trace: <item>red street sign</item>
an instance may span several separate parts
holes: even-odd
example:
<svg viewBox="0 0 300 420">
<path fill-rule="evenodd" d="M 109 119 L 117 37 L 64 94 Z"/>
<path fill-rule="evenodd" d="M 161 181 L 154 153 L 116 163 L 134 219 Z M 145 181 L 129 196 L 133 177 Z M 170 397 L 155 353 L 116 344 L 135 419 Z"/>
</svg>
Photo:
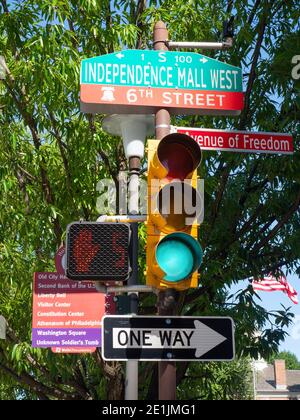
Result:
<svg viewBox="0 0 300 420">
<path fill-rule="evenodd" d="M 155 113 L 159 107 L 167 108 L 171 114 L 178 114 L 183 113 L 187 115 L 193 114 L 212 115 L 239 115 L 244 106 L 244 94 L 240 92 L 199 91 L 189 90 L 179 91 L 175 89 L 161 88 L 146 88 L 119 86 L 104 87 L 101 85 L 81 85 L 81 111 L 86 112 L 97 113 L 101 112 L 112 113 L 133 112 Z M 102 95 L 105 88 L 106 96 Z"/>
<path fill-rule="evenodd" d="M 203 150 L 224 151 L 238 152 L 257 153 L 282 154 L 293 154 L 294 150 L 293 143 L 293 136 L 288 134 L 261 132 L 232 131 L 201 128 L 179 127 L 172 127 L 175 132 L 186 134 L 195 139 Z"/>
</svg>

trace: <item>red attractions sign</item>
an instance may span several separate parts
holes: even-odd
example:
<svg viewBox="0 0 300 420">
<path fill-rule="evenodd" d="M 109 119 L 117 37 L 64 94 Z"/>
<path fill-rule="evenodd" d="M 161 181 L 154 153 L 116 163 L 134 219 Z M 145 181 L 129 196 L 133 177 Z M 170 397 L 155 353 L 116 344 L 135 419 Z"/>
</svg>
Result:
<svg viewBox="0 0 300 420">
<path fill-rule="evenodd" d="M 172 127 L 175 132 L 187 134 L 195 139 L 199 144 L 203 150 L 225 151 L 238 152 L 258 153 L 281 154 L 293 154 L 294 150 L 293 143 L 293 139 L 292 135 L 288 134 L 261 132 L 231 131 L 201 128 L 179 127 Z"/>
<path fill-rule="evenodd" d="M 65 256 L 65 250 L 62 246 L 57 252 L 55 258 L 56 272 L 34 272 L 33 303 L 32 330 L 32 347 L 51 348 L 53 352 L 62 354 L 67 353 L 90 353 L 95 351 L 97 347 L 101 345 L 101 320 L 106 311 L 105 298 L 103 294 L 98 293 L 93 282 L 75 282 L 64 276 Z"/>
</svg>

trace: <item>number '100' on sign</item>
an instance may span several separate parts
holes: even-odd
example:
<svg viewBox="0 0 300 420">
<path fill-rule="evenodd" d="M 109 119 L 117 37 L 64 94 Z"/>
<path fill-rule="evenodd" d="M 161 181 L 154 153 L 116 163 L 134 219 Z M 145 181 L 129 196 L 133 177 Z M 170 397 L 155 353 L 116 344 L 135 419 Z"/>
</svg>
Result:
<svg viewBox="0 0 300 420">
<path fill-rule="evenodd" d="M 67 264 L 66 273 L 67 277 L 74 280 L 119 281 L 126 281 L 130 272 L 130 261 L 129 254 L 131 229 L 129 224 L 111 223 L 81 222 L 74 222 L 68 226 L 67 231 L 66 246 Z"/>
</svg>

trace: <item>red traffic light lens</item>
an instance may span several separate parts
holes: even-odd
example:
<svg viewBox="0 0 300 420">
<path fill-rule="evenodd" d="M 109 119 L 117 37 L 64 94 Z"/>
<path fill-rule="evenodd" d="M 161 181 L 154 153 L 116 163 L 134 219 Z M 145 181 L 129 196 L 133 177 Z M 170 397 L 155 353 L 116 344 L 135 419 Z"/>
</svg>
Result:
<svg viewBox="0 0 300 420">
<path fill-rule="evenodd" d="M 192 173 L 199 165 L 201 161 L 201 149 L 197 142 L 188 135 L 175 133 L 166 136 L 159 143 L 157 151 L 158 157 L 161 163 L 168 171 L 167 178 L 183 180 L 189 178 Z"/>
</svg>

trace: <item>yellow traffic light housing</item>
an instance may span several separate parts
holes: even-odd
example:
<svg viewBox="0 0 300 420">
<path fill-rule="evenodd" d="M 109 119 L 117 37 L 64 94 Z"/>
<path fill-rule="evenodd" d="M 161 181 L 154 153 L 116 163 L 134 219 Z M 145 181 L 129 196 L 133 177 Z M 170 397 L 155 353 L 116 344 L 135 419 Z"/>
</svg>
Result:
<svg viewBox="0 0 300 420">
<path fill-rule="evenodd" d="M 198 287 L 198 269 L 202 262 L 203 252 L 198 240 L 198 217 L 202 210 L 202 201 L 197 189 L 197 168 L 201 161 L 201 149 L 194 139 L 184 134 L 175 133 L 165 136 L 161 141 L 155 140 L 148 140 L 148 206 L 147 229 L 147 284 L 159 289 L 172 288 L 179 290 Z"/>
</svg>

